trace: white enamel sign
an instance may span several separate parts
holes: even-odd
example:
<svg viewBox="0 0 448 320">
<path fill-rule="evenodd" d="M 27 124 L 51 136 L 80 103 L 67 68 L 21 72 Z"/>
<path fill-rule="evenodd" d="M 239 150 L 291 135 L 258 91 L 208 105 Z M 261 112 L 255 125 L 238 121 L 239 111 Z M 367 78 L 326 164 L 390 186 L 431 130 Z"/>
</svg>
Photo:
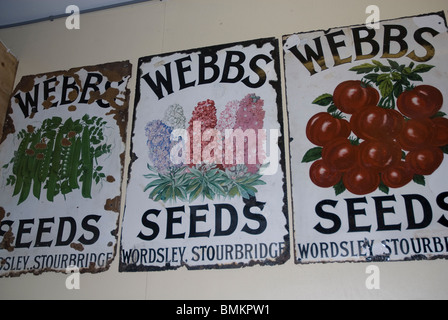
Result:
<svg viewBox="0 0 448 320">
<path fill-rule="evenodd" d="M 272 38 L 140 58 L 139 62 L 131 155 L 132 160 L 123 221 L 120 256 L 120 271 L 161 270 L 183 267 L 198 268 L 240 267 L 255 264 L 282 264 L 289 256 L 288 225 L 287 219 L 281 105 L 277 40 Z"/>
<path fill-rule="evenodd" d="M 448 85 L 448 66 L 447 62 L 448 38 L 446 21 L 443 12 L 426 15 L 379 22 L 379 29 L 363 25 L 288 35 L 283 38 L 287 102 L 289 115 L 293 205 L 295 262 L 300 263 L 338 261 L 363 261 L 445 258 L 448 252 L 448 188 L 446 180 L 448 172 Z"/>
<path fill-rule="evenodd" d="M 0 145 L 0 276 L 10 276 L 30 272 L 37 274 L 47 271 L 57 271 L 78 270 L 82 272 L 97 272 L 108 269 L 115 255 L 121 199 L 121 186 L 124 161 L 129 92 L 126 88 L 131 72 L 131 64 L 127 61 L 23 77 L 13 93 L 4 128 L 3 140 Z"/>
</svg>

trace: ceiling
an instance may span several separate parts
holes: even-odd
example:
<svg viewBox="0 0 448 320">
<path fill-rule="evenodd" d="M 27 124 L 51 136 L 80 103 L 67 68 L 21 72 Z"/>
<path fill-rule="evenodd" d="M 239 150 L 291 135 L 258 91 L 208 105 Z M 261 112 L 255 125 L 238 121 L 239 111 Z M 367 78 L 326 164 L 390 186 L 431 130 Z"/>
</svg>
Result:
<svg viewBox="0 0 448 320">
<path fill-rule="evenodd" d="M 142 2 L 148 1 L 152 0 L 0 0 L 0 28 L 4 28 L 42 21 L 67 16 L 72 12 L 66 13 L 66 8 L 70 5 L 77 5 L 81 13 L 89 12 Z"/>
</svg>

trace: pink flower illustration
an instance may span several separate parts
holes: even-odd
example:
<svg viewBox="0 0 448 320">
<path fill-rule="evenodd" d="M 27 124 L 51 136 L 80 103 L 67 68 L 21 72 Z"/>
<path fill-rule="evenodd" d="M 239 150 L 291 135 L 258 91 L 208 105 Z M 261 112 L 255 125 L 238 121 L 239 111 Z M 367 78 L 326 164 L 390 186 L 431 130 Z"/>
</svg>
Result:
<svg viewBox="0 0 448 320">
<path fill-rule="evenodd" d="M 191 159 L 190 163 L 190 167 L 193 166 L 199 162 L 202 162 L 202 153 L 199 155 L 194 153 L 194 146 L 201 145 L 201 152 L 212 141 L 202 141 L 202 137 L 207 129 L 215 129 L 217 122 L 215 102 L 212 100 L 208 99 L 205 101 L 199 102 L 193 111 L 192 116 L 189 121 L 189 125 L 187 131 L 189 135 L 190 139 L 190 155 Z M 200 123 L 200 136 L 198 131 L 194 134 L 193 130 L 195 127 L 195 121 L 196 123 L 196 129 Z"/>
</svg>

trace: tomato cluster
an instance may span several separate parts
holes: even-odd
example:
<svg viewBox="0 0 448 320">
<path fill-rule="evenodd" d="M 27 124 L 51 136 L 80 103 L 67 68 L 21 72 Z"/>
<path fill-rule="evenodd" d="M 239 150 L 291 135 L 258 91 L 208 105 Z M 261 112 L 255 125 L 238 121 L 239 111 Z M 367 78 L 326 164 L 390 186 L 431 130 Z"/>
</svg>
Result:
<svg viewBox="0 0 448 320">
<path fill-rule="evenodd" d="M 306 134 L 309 141 L 318 146 L 321 153 L 312 164 L 309 172 L 310 178 L 315 185 L 325 188 L 332 187 L 342 183 L 347 190 L 358 195 L 368 194 L 378 189 L 381 185 L 390 188 L 401 188 L 413 180 L 416 175 L 431 175 L 441 164 L 444 158 L 442 147 L 448 146 L 448 119 L 439 113 L 443 103 L 442 93 L 436 88 L 428 85 L 418 86 L 400 94 L 397 100 L 397 106 L 399 111 L 378 106 L 380 96 L 377 90 L 360 82 L 362 81 L 344 81 L 336 87 L 332 96 L 332 102 L 338 112 L 322 112 L 315 114 L 307 123 Z"/>
</svg>

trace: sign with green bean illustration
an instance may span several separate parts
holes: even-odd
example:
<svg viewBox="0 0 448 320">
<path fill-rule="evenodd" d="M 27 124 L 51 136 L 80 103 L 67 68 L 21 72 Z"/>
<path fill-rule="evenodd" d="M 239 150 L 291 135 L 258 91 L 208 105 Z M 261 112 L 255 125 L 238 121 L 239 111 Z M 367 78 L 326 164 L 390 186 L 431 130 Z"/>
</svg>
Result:
<svg viewBox="0 0 448 320">
<path fill-rule="evenodd" d="M 285 166 L 283 147 L 281 96 L 279 78 L 278 41 L 272 38 L 217 46 L 142 58 L 139 62 L 133 132 L 130 175 L 127 192 L 126 209 L 124 213 L 120 255 L 120 271 L 161 270 L 183 267 L 192 268 L 220 268 L 283 263 L 289 258 L 288 226 L 286 205 Z"/>
<path fill-rule="evenodd" d="M 28 272 L 38 274 L 45 271 L 65 271 L 69 268 L 77 268 L 82 272 L 97 272 L 108 268 L 115 255 L 117 228 L 121 199 L 121 186 L 125 146 L 128 106 L 128 90 L 126 86 L 131 74 L 131 64 L 125 61 L 43 74 L 23 77 L 13 92 L 4 128 L 3 140 L 0 145 L 0 276 L 10 276 Z"/>
</svg>

